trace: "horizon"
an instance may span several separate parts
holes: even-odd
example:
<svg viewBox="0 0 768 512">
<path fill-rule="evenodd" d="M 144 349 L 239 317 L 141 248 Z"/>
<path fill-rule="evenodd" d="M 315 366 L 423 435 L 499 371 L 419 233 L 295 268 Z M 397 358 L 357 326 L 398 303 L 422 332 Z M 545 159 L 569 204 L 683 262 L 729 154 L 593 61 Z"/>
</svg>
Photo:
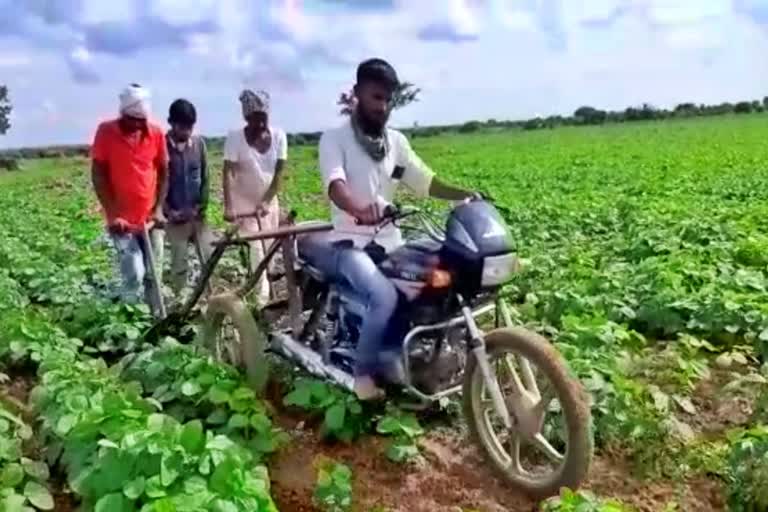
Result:
<svg viewBox="0 0 768 512">
<path fill-rule="evenodd" d="M 402 79 L 422 89 L 419 101 L 392 115 L 396 127 L 454 125 L 473 120 L 515 120 L 570 114 L 584 104 L 611 111 L 645 103 L 667 109 L 686 102 L 711 104 L 759 100 L 768 94 L 768 0 L 710 0 L 675 2 L 664 0 L 593 0 L 578 7 L 560 0 L 524 0 L 513 8 L 499 0 L 462 0 L 410 2 L 403 0 L 264 0 L 256 3 L 245 0 L 117 0 L 106 5 L 94 0 L 61 0 L 44 4 L 0 0 L 0 69 L 14 109 L 9 133 L 0 137 L 0 149 L 88 144 L 99 121 L 116 116 L 118 92 L 131 81 L 144 84 L 153 92 L 153 118 L 163 126 L 168 104 L 179 96 L 194 101 L 199 113 L 198 133 L 219 137 L 241 125 L 237 95 L 242 87 L 264 88 L 272 94 L 272 122 L 290 133 L 317 132 L 341 122 L 336 101 L 340 93 L 351 88 L 357 63 L 370 56 L 380 56 L 392 62 Z"/>
</svg>

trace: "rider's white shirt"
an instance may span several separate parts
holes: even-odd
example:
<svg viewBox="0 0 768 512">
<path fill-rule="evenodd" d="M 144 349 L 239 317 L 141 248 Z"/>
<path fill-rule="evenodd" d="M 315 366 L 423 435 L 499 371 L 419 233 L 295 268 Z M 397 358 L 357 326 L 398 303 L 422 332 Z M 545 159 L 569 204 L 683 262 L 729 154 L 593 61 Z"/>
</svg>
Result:
<svg viewBox="0 0 768 512">
<path fill-rule="evenodd" d="M 362 201 L 369 204 L 375 201 L 386 204 L 393 201 L 395 191 L 401 182 L 419 197 L 427 197 L 434 173 L 415 153 L 407 138 L 399 131 L 388 128 L 389 152 L 381 162 L 374 161 L 356 140 L 350 121 L 346 121 L 342 126 L 327 131 L 322 134 L 319 144 L 319 163 L 326 195 L 331 183 L 337 180 L 344 180 L 351 191 Z M 353 217 L 331 203 L 332 222 L 334 226 L 334 239 L 351 239 L 357 247 L 363 248 L 373 237 L 374 227 L 356 225 Z M 389 252 L 402 244 L 402 237 L 399 229 L 389 225 L 376 236 L 376 241 Z M 393 175 L 396 167 L 403 167 L 402 175 L 398 178 Z"/>
</svg>

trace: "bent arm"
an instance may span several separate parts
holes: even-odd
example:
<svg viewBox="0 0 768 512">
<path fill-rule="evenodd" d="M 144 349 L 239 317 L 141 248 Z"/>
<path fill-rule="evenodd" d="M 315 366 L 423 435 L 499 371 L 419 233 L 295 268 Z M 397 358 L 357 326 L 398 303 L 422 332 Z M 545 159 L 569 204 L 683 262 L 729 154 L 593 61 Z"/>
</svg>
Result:
<svg viewBox="0 0 768 512">
<path fill-rule="evenodd" d="M 336 206 L 353 217 L 357 218 L 361 217 L 369 205 L 361 203 L 352 192 L 345 181 L 341 179 L 336 179 L 330 184 L 328 192 L 329 197 Z"/>
<path fill-rule="evenodd" d="M 91 177 L 94 190 L 99 201 L 108 218 L 111 218 L 114 210 L 114 198 L 109 180 L 107 164 L 104 162 L 93 160 L 91 170 Z"/>
<path fill-rule="evenodd" d="M 434 198 L 453 201 L 458 201 L 470 198 L 474 195 L 472 192 L 454 186 L 446 183 L 437 177 L 435 175 L 432 179 L 429 189 L 429 195 Z"/>
<path fill-rule="evenodd" d="M 161 210 L 167 196 L 169 186 L 168 181 L 168 168 L 167 161 L 162 161 L 157 163 L 156 167 L 157 171 L 157 183 L 155 204 L 153 209 L 157 213 Z"/>
<path fill-rule="evenodd" d="M 276 195 L 277 195 L 281 188 L 284 171 L 286 163 L 285 159 L 279 159 L 276 163 L 274 175 L 272 180 L 263 198 L 263 204 L 269 204 Z"/>
<path fill-rule="evenodd" d="M 472 197 L 472 192 L 451 185 L 438 178 L 429 167 L 416 153 L 405 136 L 401 135 L 399 141 L 402 148 L 404 171 L 402 179 L 403 183 L 410 188 L 413 192 L 422 197 L 426 195 L 434 198 L 453 201 L 459 201 Z"/>
</svg>

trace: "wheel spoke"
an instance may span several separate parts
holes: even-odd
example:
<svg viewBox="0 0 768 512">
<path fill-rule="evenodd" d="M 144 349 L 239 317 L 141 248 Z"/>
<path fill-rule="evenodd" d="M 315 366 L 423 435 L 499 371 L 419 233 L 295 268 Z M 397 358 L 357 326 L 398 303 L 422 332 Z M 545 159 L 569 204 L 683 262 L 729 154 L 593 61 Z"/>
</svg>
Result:
<svg viewBox="0 0 768 512">
<path fill-rule="evenodd" d="M 525 389 L 535 398 L 540 398 L 540 393 L 533 370 L 529 361 L 524 356 L 517 355 L 517 361 L 520 367 L 522 376 L 522 380 L 525 386 Z"/>
<path fill-rule="evenodd" d="M 514 394 L 519 396 L 527 392 L 525 386 L 524 386 L 512 360 L 510 358 L 508 354 L 504 354 L 504 361 L 506 365 L 512 379 L 512 383 L 515 389 L 513 391 Z"/>
<path fill-rule="evenodd" d="M 555 399 L 555 395 L 553 391 L 549 388 L 547 388 L 543 395 L 541 395 L 538 401 L 534 407 L 535 414 L 546 415 L 550 404 Z"/>
<path fill-rule="evenodd" d="M 532 440 L 532 444 L 542 451 L 552 462 L 560 463 L 564 460 L 564 456 L 555 448 L 551 444 L 543 435 L 542 433 L 537 433 Z"/>
<path fill-rule="evenodd" d="M 510 436 L 510 463 L 509 467 L 518 474 L 523 475 L 527 474 L 527 471 L 522 467 L 521 458 L 521 441 L 519 436 L 514 434 Z"/>
<path fill-rule="evenodd" d="M 487 411 L 494 411 L 495 413 L 494 409 L 493 400 L 489 399 L 484 399 L 480 401 L 480 412 L 484 414 Z"/>
</svg>

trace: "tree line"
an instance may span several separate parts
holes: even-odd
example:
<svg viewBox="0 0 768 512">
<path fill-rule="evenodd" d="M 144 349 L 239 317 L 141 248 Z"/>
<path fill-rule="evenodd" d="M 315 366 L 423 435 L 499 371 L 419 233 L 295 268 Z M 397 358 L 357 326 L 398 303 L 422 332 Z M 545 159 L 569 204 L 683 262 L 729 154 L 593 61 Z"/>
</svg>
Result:
<svg viewBox="0 0 768 512">
<path fill-rule="evenodd" d="M 671 109 L 658 108 L 648 103 L 618 111 L 605 110 L 587 105 L 578 107 L 571 116 L 556 115 L 509 121 L 492 119 L 486 121 L 472 120 L 459 125 L 420 126 L 416 123 L 411 127 L 401 128 L 410 137 L 428 137 L 448 133 L 469 133 L 489 129 L 519 129 L 526 130 L 553 129 L 560 126 L 579 126 L 642 121 L 654 121 L 672 119 L 733 114 L 748 114 L 768 111 L 768 95 L 761 100 L 743 101 L 735 103 L 726 102 L 716 105 L 697 104 L 692 102 L 682 103 Z M 39 148 L 26 148 L 0 152 L 0 168 L 8 166 L 2 163 L 18 158 L 47 158 L 71 156 L 88 156 L 89 145 L 68 145 Z M 400 109 L 419 100 L 421 89 L 409 82 L 403 82 L 393 95 L 391 108 Z M 10 130 L 10 115 L 12 108 L 7 87 L 0 84 L 0 136 Z M 340 115 L 347 116 L 353 112 L 356 102 L 353 90 L 340 93 L 337 103 Z M 316 144 L 319 140 L 321 132 L 288 133 L 288 141 L 290 145 Z M 206 137 L 206 142 L 215 149 L 223 144 L 224 137 Z"/>
</svg>

